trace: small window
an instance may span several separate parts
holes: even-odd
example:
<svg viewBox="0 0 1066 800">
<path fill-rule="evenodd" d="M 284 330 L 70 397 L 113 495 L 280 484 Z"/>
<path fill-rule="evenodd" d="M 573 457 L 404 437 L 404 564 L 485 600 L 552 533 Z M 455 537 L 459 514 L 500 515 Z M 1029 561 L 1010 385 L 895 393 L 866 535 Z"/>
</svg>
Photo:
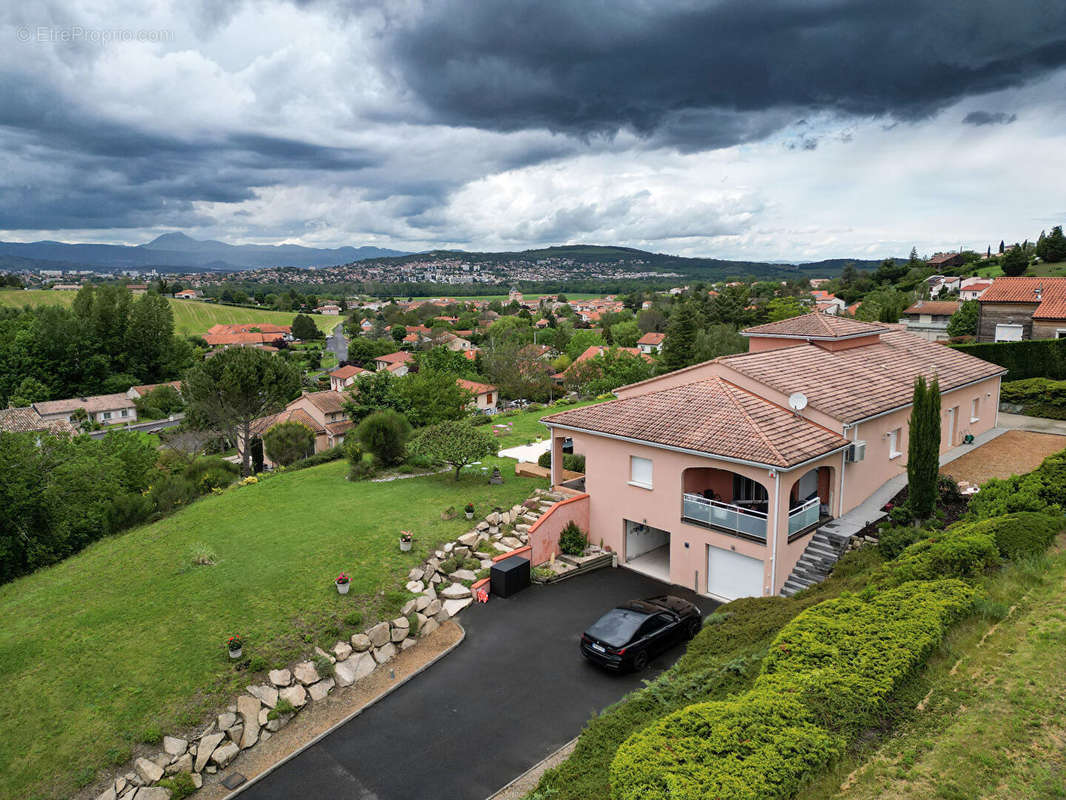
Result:
<svg viewBox="0 0 1066 800">
<path fill-rule="evenodd" d="M 631 473 L 630 484 L 650 489 L 653 487 L 652 477 L 652 461 L 646 458 L 631 456 Z"/>
<path fill-rule="evenodd" d="M 900 449 L 901 444 L 902 430 L 901 428 L 897 428 L 888 432 L 889 450 L 890 460 L 898 457 L 903 454 Z"/>
<path fill-rule="evenodd" d="M 121 417 L 127 417 L 128 415 L 128 410 L 126 409 L 122 409 L 120 413 L 121 413 Z"/>
<path fill-rule="evenodd" d="M 971 409 L 970 422 L 973 423 L 979 421 L 979 414 L 980 398 L 975 396 L 971 402 Z"/>
<path fill-rule="evenodd" d="M 110 419 L 111 417 L 111 412 L 103 412 L 103 419 Z"/>
</svg>

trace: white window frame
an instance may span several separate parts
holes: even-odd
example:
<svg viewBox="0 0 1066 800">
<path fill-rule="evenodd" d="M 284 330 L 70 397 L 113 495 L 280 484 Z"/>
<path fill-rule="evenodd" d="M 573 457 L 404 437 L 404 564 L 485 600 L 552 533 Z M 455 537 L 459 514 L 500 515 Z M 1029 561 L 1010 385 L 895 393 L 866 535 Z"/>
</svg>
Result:
<svg viewBox="0 0 1066 800">
<path fill-rule="evenodd" d="M 630 455 L 630 476 L 629 485 L 650 490 L 653 489 L 653 459 Z M 647 480 L 642 480 L 646 476 Z"/>
<path fill-rule="evenodd" d="M 1024 326 L 1020 324 L 1010 323 L 998 323 L 995 327 L 994 342 L 1009 341 L 1019 341 L 1024 340 Z M 1009 338 L 1000 338 L 1000 328 L 1005 329 L 1017 330 L 1020 334 L 1017 339 Z"/>
<path fill-rule="evenodd" d="M 889 451 L 889 458 L 894 459 L 899 457 L 903 454 L 900 448 L 902 436 L 902 427 L 888 431 Z"/>
<path fill-rule="evenodd" d="M 112 415 L 110 411 L 104 411 L 106 412 L 102 412 L 102 417 L 105 421 L 110 419 Z"/>
<path fill-rule="evenodd" d="M 974 423 L 978 422 L 980 418 L 979 414 L 980 408 L 980 397 L 974 397 L 971 401 L 971 408 L 970 423 Z"/>
</svg>

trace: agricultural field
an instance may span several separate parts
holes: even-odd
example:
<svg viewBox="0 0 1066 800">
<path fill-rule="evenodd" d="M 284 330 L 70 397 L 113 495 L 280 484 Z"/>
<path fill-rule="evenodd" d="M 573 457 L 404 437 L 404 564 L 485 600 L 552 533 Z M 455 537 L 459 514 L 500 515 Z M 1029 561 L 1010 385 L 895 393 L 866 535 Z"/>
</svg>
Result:
<svg viewBox="0 0 1066 800">
<path fill-rule="evenodd" d="M 184 335 L 203 334 L 214 324 L 267 323 L 290 325 L 296 314 L 292 313 L 227 306 L 189 300 L 167 299 L 174 311 L 175 331 Z M 0 306 L 20 307 L 24 305 L 72 305 L 76 293 L 72 291 L 30 290 L 0 291 Z M 328 333 L 341 321 L 343 317 L 309 314 L 321 331 Z"/>
</svg>

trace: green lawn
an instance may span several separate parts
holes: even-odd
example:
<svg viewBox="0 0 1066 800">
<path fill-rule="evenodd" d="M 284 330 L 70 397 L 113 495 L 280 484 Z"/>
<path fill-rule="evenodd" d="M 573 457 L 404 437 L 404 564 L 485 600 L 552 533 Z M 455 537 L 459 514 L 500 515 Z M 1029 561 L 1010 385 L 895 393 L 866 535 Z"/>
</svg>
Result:
<svg viewBox="0 0 1066 800">
<path fill-rule="evenodd" d="M 203 334 L 214 324 L 267 323 L 290 325 L 295 313 L 227 306 L 190 300 L 168 299 L 174 312 L 175 330 L 181 334 Z M 77 292 L 69 291 L 36 290 L 0 290 L 0 306 L 47 305 L 61 305 L 70 307 Z M 327 333 L 343 319 L 339 317 L 311 314 L 318 328 Z"/>
<path fill-rule="evenodd" d="M 1043 262 L 1030 267 L 1027 274 L 1040 277 L 1059 277 L 1066 276 L 1066 262 L 1043 263 Z"/>
<path fill-rule="evenodd" d="M 541 418 L 550 414 L 558 413 L 604 401 L 590 400 L 563 406 L 556 406 L 521 412 L 512 415 L 500 414 L 493 417 L 493 422 L 486 428 L 491 431 L 494 424 L 512 424 L 512 431 L 506 435 L 496 436 L 501 450 L 529 443 L 533 440 L 547 438 L 548 429 L 539 422 Z"/>
<path fill-rule="evenodd" d="M 233 669 L 224 653 L 225 638 L 237 632 L 245 638 L 245 655 L 263 657 L 268 667 L 282 666 L 306 654 L 316 641 L 325 647 L 363 628 L 379 614 L 392 614 L 408 596 L 401 589 L 407 572 L 440 543 L 463 532 L 469 523 L 463 518 L 443 522 L 440 511 L 473 502 L 479 511 L 509 506 L 527 497 L 541 482 L 514 476 L 511 463 L 489 459 L 486 464 L 501 463 L 505 484 L 491 487 L 480 473 L 467 475 L 458 484 L 447 474 L 377 483 L 346 482 L 344 461 L 268 478 L 261 483 L 205 498 L 169 518 L 96 543 L 62 563 L 0 587 L 0 775 L 0 798 L 60 797 L 92 779 L 95 768 L 125 762 L 132 746 L 154 731 L 169 732 L 179 725 L 196 723 L 252 678 Z M 215 566 L 191 566 L 190 551 L 203 544 L 217 555 Z M 338 596 L 331 580 L 343 569 L 351 575 L 353 588 L 348 596 Z M 398 551 L 398 534 L 405 529 L 415 533 L 415 546 L 409 554 Z M 352 611 L 363 611 L 364 619 L 354 628 L 342 621 Z"/>
</svg>

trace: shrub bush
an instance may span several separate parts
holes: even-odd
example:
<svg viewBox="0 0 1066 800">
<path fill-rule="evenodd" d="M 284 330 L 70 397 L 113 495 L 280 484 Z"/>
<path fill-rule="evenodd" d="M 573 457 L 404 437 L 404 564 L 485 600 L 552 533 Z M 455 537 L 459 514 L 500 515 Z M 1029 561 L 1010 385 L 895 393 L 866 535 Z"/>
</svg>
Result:
<svg viewBox="0 0 1066 800">
<path fill-rule="evenodd" d="M 161 787 L 169 790 L 171 800 L 181 800 L 191 795 L 197 790 L 190 773 L 184 772 L 179 772 L 173 776 L 160 780 L 158 784 Z"/>
<path fill-rule="evenodd" d="M 196 487 L 185 476 L 170 475 L 159 478 L 151 488 L 149 496 L 157 513 L 163 514 L 168 513 L 177 507 L 187 504 L 196 498 L 198 494 Z"/>
<path fill-rule="evenodd" d="M 1066 380 L 1052 380 L 1045 378 L 1031 378 L 1022 380 L 1006 382 L 1001 386 L 1001 401 L 1021 405 L 1023 414 L 1058 419 L 1066 419 Z"/>
<path fill-rule="evenodd" d="M 345 455 L 344 445 L 339 445 L 299 460 L 294 462 L 286 467 L 287 472 L 316 466 L 343 458 Z"/>
<path fill-rule="evenodd" d="M 760 675 L 751 691 L 725 702 L 697 703 L 665 717 L 630 738 L 619 748 L 611 764 L 612 796 L 617 800 L 691 800 L 728 797 L 732 800 L 769 800 L 793 796 L 814 771 L 841 754 L 849 739 L 870 722 L 890 694 L 926 659 L 953 621 L 973 606 L 973 590 L 958 580 L 910 583 L 882 593 L 867 602 L 855 597 L 836 598 L 811 607 L 792 620 L 772 642 Z"/>
<path fill-rule="evenodd" d="M 368 415 L 355 430 L 355 435 L 365 450 L 373 454 L 382 465 L 391 466 L 401 463 L 404 457 L 406 444 L 411 432 L 411 425 L 403 415 L 391 408 Z"/>
<path fill-rule="evenodd" d="M 1016 512 L 1028 511 L 1061 514 L 1066 505 L 1066 451 L 1061 451 L 1047 457 L 1037 469 L 1030 473 L 1001 480 L 993 479 L 982 485 L 980 491 L 970 500 L 967 517 L 973 520 L 986 519 Z"/>
<path fill-rule="evenodd" d="M 1008 383 L 1028 378 L 1037 378 L 1066 379 L 1066 339 L 1052 339 L 1015 342 L 980 343 L 964 345 L 951 345 L 956 349 L 1007 368 L 1008 373 L 1005 377 Z"/>
<path fill-rule="evenodd" d="M 572 520 L 564 528 L 560 534 L 559 541 L 559 548 L 562 553 L 575 556 L 582 555 L 588 543 L 587 534 L 580 529 Z"/>
<path fill-rule="evenodd" d="M 203 473 L 197 482 L 197 488 L 200 494 L 207 494 L 216 489 L 222 489 L 232 484 L 235 480 L 235 476 L 224 470 L 213 469 Z"/>
<path fill-rule="evenodd" d="M 1012 514 L 963 525 L 970 532 L 990 535 L 995 542 L 997 548 L 1003 557 L 1011 559 L 1044 553 L 1057 535 L 1065 526 L 1063 516 L 1031 512 L 1019 512 Z"/>
<path fill-rule="evenodd" d="M 897 558 L 908 546 L 925 538 L 929 535 L 926 530 L 910 525 L 894 525 L 882 529 L 878 535 L 878 550 L 887 559 Z"/>
<path fill-rule="evenodd" d="M 585 456 L 580 454 L 563 454 L 563 467 L 565 470 L 584 473 L 585 469 Z M 545 468 L 550 468 L 551 464 L 551 455 L 550 451 L 540 455 L 538 459 L 538 465 Z"/>
<path fill-rule="evenodd" d="M 940 578 L 973 578 L 983 574 L 999 563 L 999 552 L 993 537 L 986 533 L 973 531 L 965 527 L 957 527 L 946 531 L 937 532 L 906 547 L 896 559 L 884 565 L 871 579 L 871 585 L 884 587 L 897 585 L 916 580 L 934 580 Z"/>
</svg>

